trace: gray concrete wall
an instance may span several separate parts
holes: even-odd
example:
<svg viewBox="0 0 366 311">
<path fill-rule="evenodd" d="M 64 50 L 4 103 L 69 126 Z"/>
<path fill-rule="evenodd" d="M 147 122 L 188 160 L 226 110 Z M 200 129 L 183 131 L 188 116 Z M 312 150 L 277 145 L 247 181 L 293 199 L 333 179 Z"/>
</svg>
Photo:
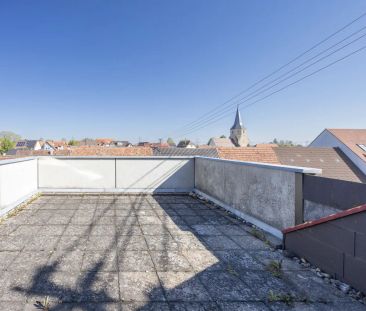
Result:
<svg viewBox="0 0 366 311">
<path fill-rule="evenodd" d="M 132 192 L 188 192 L 194 189 L 194 158 L 145 157 L 78 157 L 39 157 L 39 188 L 43 191 L 103 191 Z"/>
<path fill-rule="evenodd" d="M 4 214 L 37 192 L 37 158 L 26 158 L 24 159 L 10 160 L 0 161 L 0 216 Z"/>
<path fill-rule="evenodd" d="M 315 202 L 308 200 L 304 200 L 304 221 L 309 221 L 314 220 L 331 215 L 332 214 L 338 213 L 340 210 L 333 207 Z"/>
<path fill-rule="evenodd" d="M 321 170 L 255 163 L 214 159 L 197 157 L 195 168 L 195 188 L 208 195 L 244 214 L 259 220 L 264 223 L 279 230 L 295 225 L 296 203 L 296 195 L 302 195 L 302 193 L 296 193 L 296 174 L 309 173 L 320 173 Z"/>
</svg>

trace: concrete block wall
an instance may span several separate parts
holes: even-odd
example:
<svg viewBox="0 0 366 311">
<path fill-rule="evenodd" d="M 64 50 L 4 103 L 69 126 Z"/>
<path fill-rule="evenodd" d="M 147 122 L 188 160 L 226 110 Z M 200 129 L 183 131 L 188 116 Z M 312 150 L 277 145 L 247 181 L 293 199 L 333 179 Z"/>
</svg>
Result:
<svg viewBox="0 0 366 311">
<path fill-rule="evenodd" d="M 366 204 L 359 212 L 341 217 L 333 216 L 335 218 L 327 220 L 327 217 L 320 223 L 312 225 L 296 230 L 285 231 L 284 244 L 286 249 L 307 260 L 341 281 L 345 282 L 366 293 Z M 348 212 L 340 212 L 345 214 Z"/>
<path fill-rule="evenodd" d="M 7 212 L 33 195 L 38 191 L 37 180 L 37 158 L 24 158 L 24 159 L 0 161 L 0 216 L 6 214 Z"/>
<path fill-rule="evenodd" d="M 274 234 L 281 235 L 280 230 L 295 225 L 302 215 L 297 215 L 303 213 L 302 198 L 302 174 L 306 173 L 315 174 L 322 172 L 316 169 L 299 168 L 277 165 L 244 162 L 200 157 L 196 157 L 195 172 L 195 188 L 203 194 L 205 194 L 230 208 L 234 212 L 250 221 L 255 220 L 262 222 L 259 226 L 267 225 L 275 229 Z M 262 228 L 268 231 L 269 228 Z"/>
</svg>

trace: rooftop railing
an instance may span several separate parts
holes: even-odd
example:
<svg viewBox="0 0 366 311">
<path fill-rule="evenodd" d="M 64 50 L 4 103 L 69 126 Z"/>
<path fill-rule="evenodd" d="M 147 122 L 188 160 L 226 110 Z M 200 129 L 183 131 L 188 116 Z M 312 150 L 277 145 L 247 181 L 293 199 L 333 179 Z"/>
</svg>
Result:
<svg viewBox="0 0 366 311">
<path fill-rule="evenodd" d="M 247 220 L 281 238 L 281 230 L 303 222 L 303 202 L 302 183 L 304 174 L 320 174 L 321 170 L 317 169 L 286 166 L 198 157 L 38 157 L 0 161 L 0 215 L 4 214 L 36 193 L 41 192 L 80 192 L 139 193 L 187 193 L 194 192 L 215 202 L 238 216 Z"/>
</svg>

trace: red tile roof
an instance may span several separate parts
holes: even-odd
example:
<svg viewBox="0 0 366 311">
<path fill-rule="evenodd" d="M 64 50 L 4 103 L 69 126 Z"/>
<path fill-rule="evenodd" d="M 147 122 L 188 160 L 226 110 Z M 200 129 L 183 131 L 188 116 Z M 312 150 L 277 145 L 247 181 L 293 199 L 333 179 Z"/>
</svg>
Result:
<svg viewBox="0 0 366 311">
<path fill-rule="evenodd" d="M 63 147 L 67 147 L 67 142 L 63 141 L 47 141 L 49 144 L 55 148 Z"/>
<path fill-rule="evenodd" d="M 224 159 L 244 161 L 253 162 L 260 162 L 274 164 L 280 164 L 276 155 L 272 147 L 266 146 L 261 147 L 221 147 L 217 148 L 218 152 L 219 158 Z"/>
<path fill-rule="evenodd" d="M 77 147 L 69 147 L 68 149 L 60 150 L 55 150 L 51 152 L 46 150 L 16 150 L 14 157 L 39 156 L 47 156 L 51 155 L 56 156 L 153 156 L 152 148 L 140 147 L 118 148 L 114 148 L 99 146 L 79 146 Z"/>
<path fill-rule="evenodd" d="M 110 138 L 98 138 L 94 140 L 99 144 L 104 144 L 102 145 L 107 144 L 111 144 L 114 140 Z"/>
<path fill-rule="evenodd" d="M 364 161 L 366 162 L 366 152 L 361 149 L 358 145 L 358 144 L 362 144 L 366 145 L 366 129 L 325 129 L 327 130 L 350 149 Z"/>
<path fill-rule="evenodd" d="M 153 154 L 152 149 L 148 147 L 140 147 L 118 148 L 113 148 L 98 146 L 84 146 L 80 147 L 74 147 L 69 149 L 69 154 L 67 155 L 74 156 L 152 156 Z M 58 155 L 58 150 L 53 154 Z"/>
</svg>

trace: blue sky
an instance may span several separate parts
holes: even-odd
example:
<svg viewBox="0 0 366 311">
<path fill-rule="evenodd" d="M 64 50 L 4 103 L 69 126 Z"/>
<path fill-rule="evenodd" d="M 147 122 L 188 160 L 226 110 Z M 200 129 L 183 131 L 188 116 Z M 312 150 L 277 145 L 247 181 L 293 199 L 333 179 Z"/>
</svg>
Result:
<svg viewBox="0 0 366 311">
<path fill-rule="evenodd" d="M 109 137 L 121 139 L 157 141 L 161 137 L 172 136 L 176 139 L 183 136 L 175 131 L 228 99 L 366 11 L 366 1 L 308 0 L 266 0 L 254 1 L 234 0 L 98 1 L 9 1 L 0 1 L 0 130 L 11 130 L 27 138 L 57 138 Z M 366 70 L 366 50 L 356 55 L 260 103 L 242 111 L 242 116 L 252 143 L 267 142 L 276 137 L 300 142 L 311 141 L 324 127 L 343 128 L 365 128 L 366 98 L 365 78 Z M 227 134 L 234 118 L 234 112 L 232 116 L 187 136 L 195 141 L 206 143 L 209 137 Z M 342 35 L 366 25 L 366 17 Z M 339 56 L 366 44 L 365 38 Z"/>
</svg>

